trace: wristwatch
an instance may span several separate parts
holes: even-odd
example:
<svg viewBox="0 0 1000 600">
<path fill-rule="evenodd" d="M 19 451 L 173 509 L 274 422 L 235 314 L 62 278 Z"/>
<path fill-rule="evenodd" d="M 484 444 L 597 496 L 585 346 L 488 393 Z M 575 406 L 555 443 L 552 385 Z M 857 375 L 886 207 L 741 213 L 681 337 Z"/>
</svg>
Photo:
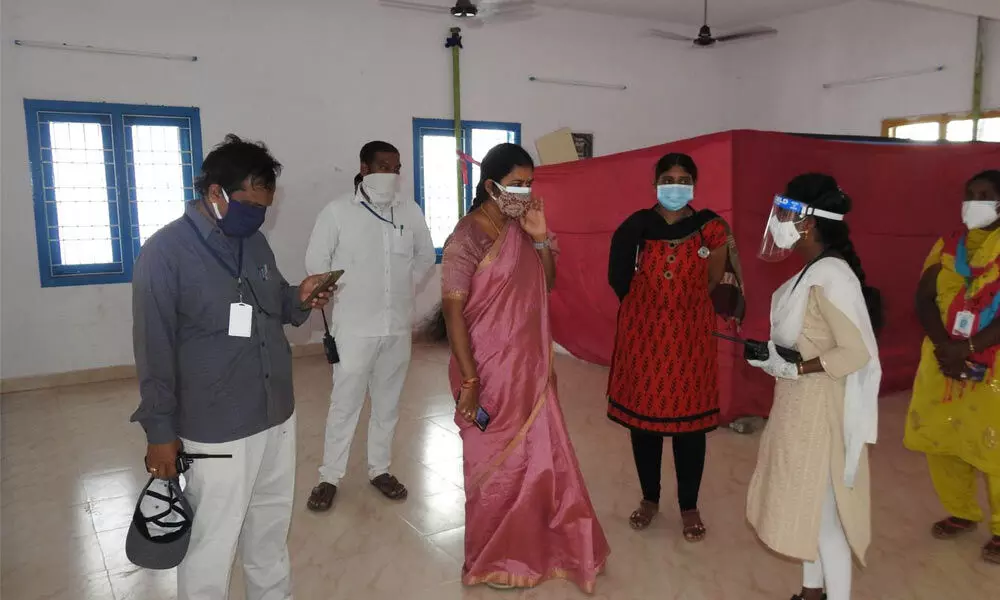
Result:
<svg viewBox="0 0 1000 600">
<path fill-rule="evenodd" d="M 549 238 L 547 238 L 541 242 L 534 242 L 533 245 L 536 250 L 543 250 L 551 247 L 551 242 Z"/>
</svg>

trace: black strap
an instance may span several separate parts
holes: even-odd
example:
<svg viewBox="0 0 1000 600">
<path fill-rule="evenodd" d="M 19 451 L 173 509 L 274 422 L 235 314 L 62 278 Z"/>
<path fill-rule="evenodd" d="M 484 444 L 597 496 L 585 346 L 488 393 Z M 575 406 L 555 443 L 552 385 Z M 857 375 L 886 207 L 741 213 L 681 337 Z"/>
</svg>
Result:
<svg viewBox="0 0 1000 600">
<path fill-rule="evenodd" d="M 244 248 L 242 239 L 239 240 L 239 249 L 237 259 L 237 271 L 234 272 L 232 268 L 212 246 L 208 242 L 202 235 L 194 221 L 186 213 L 184 217 L 187 222 L 196 233 L 196 237 L 226 272 L 230 274 L 239 283 L 242 278 Z"/>
<path fill-rule="evenodd" d="M 137 515 L 141 517 L 144 526 L 149 523 L 153 523 L 165 529 L 178 529 L 190 523 L 190 518 L 182 506 L 180 506 L 180 497 L 175 493 L 173 488 L 168 481 L 169 496 L 164 495 L 156 491 L 148 489 L 155 479 L 151 477 L 143 491 L 143 495 L 147 495 L 167 503 L 167 509 L 151 516 L 147 516 L 141 513 L 141 509 L 137 507 Z M 165 522 L 161 520 L 174 512 L 178 513 L 184 520 L 183 522 Z"/>
<path fill-rule="evenodd" d="M 325 310 L 321 309 L 320 311 L 321 313 L 324 326 L 325 332 L 327 336 L 331 336 L 329 327 L 327 319 L 325 312 Z"/>
<path fill-rule="evenodd" d="M 814 264 L 823 259 L 829 257 L 839 257 L 839 254 L 832 250 L 826 250 L 810 261 L 803 269 L 793 286 L 792 291 L 796 289 L 806 273 Z"/>
</svg>

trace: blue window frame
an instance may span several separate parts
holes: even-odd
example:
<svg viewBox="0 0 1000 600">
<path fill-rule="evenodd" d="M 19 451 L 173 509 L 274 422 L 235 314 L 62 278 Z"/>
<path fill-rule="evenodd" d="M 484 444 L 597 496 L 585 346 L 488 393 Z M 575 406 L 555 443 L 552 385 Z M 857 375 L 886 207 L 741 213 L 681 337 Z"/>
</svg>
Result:
<svg viewBox="0 0 1000 600">
<path fill-rule="evenodd" d="M 194 177 L 201 167 L 202 153 L 199 108 L 195 108 L 32 100 L 24 100 L 41 285 L 47 287 L 119 283 L 130 283 L 133 265 L 143 242 L 161 227 L 181 215 L 186 202 L 195 198 Z"/>
<path fill-rule="evenodd" d="M 413 118 L 415 197 L 425 214 L 440 261 L 441 247 L 460 217 L 459 204 L 461 200 L 462 213 L 468 210 L 473 198 L 474 189 L 479 177 L 479 167 L 474 166 L 466 171 L 468 175 L 459 198 L 457 162 L 454 121 L 445 119 L 425 119 Z M 521 144 L 521 125 L 516 123 L 477 121 L 462 121 L 462 144 L 463 152 L 479 162 L 494 145 L 505 142 Z"/>
</svg>

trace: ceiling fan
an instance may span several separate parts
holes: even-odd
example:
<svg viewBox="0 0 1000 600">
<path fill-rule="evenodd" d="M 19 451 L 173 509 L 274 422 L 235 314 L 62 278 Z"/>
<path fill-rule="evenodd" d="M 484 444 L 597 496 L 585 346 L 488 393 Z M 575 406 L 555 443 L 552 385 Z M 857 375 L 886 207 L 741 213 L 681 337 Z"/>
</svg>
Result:
<svg viewBox="0 0 1000 600">
<path fill-rule="evenodd" d="M 650 33 L 654 36 L 671 40 L 693 43 L 695 47 L 709 47 L 722 43 L 761 37 L 777 35 L 777 30 L 769 27 L 757 27 L 718 36 L 714 36 L 708 22 L 708 0 L 704 0 L 704 20 L 697 37 L 693 38 L 667 31 L 651 28 Z"/>
<path fill-rule="evenodd" d="M 456 0 L 455 5 L 449 8 L 442 5 L 406 0 L 379 0 L 380 4 L 386 7 L 444 14 L 450 14 L 452 17 L 478 25 L 488 22 L 504 20 L 518 20 L 533 17 L 534 0 L 481 0 L 477 3 L 472 0 Z"/>
</svg>

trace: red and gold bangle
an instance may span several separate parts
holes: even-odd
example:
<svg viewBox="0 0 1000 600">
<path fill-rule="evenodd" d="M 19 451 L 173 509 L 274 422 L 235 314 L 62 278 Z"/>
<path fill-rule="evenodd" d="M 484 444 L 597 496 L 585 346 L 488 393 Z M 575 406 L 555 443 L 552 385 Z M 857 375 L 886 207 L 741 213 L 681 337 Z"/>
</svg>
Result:
<svg viewBox="0 0 1000 600">
<path fill-rule="evenodd" d="M 480 382 L 480 378 L 478 377 L 467 378 L 467 379 L 463 380 L 462 385 L 461 384 L 462 389 L 470 389 L 474 388 L 478 386 Z"/>
</svg>

